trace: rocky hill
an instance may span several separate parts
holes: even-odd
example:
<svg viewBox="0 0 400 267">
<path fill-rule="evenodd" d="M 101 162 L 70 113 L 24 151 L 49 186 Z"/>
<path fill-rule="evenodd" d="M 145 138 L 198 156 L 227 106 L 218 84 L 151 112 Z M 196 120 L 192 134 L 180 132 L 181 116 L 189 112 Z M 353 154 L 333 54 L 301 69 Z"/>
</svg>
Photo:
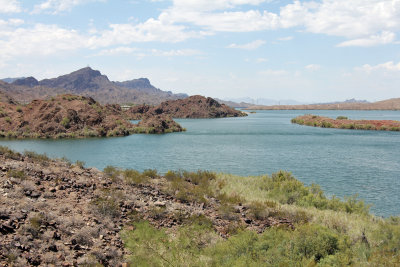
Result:
<svg viewBox="0 0 400 267">
<path fill-rule="evenodd" d="M 147 117 L 142 121 L 140 126 L 130 123 L 119 105 L 109 105 L 103 106 L 91 98 L 82 96 L 72 95 L 62 95 L 54 97 L 49 100 L 35 100 L 24 106 L 19 105 L 10 98 L 3 94 L 5 101 L 0 103 L 0 136 L 5 137 L 30 138 L 48 138 L 79 137 L 110 136 L 123 136 L 135 133 L 161 133 L 179 131 L 183 130 L 180 125 L 168 118 L 164 117 Z"/>
<path fill-rule="evenodd" d="M 144 114 L 166 114 L 174 118 L 213 118 L 232 117 L 236 117 L 247 116 L 247 114 L 243 112 L 239 111 L 220 103 L 212 98 L 208 97 L 208 98 L 199 95 L 195 95 L 184 99 L 173 100 L 162 102 L 159 106 L 152 107 L 145 105 L 134 106 L 126 112 L 130 115 L 129 116 L 136 119 L 140 118 Z"/>
<path fill-rule="evenodd" d="M 107 266 L 119 266 L 128 259 L 124 258 L 129 252 L 124 246 L 121 229 L 134 230 L 132 223 L 136 220 L 146 220 L 158 227 L 174 229 L 198 217 L 211 222 L 215 231 L 226 238 L 230 219 L 218 217 L 219 201 L 214 197 L 209 197 L 207 204 L 198 201 L 196 195 L 185 197 L 171 191 L 169 179 L 160 176 L 155 170 L 149 170 L 142 173 L 132 170 L 119 170 L 113 167 L 106 168 L 105 173 L 92 169 L 86 169 L 80 164 L 74 165 L 66 161 L 52 160 L 43 155 L 30 152 L 20 154 L 0 146 L 0 159 L 3 164 L 0 168 L 0 233 L 0 266 L 15 266 L 34 266 L 52 264 L 67 266 L 90 265 L 101 264 Z M 290 221 L 283 218 L 251 219 L 251 213 L 247 212 L 245 207 L 240 206 L 244 228 L 262 232 L 265 227 L 283 225 L 292 226 Z M 198 181 L 190 180 L 203 175 L 209 179 L 208 183 L 215 179 L 215 175 L 207 172 L 185 173 L 189 180 L 182 183 L 195 188 Z"/>
<path fill-rule="evenodd" d="M 360 102 L 352 102 L 354 101 L 337 103 L 321 104 L 297 105 L 286 105 L 264 106 L 252 106 L 245 109 L 252 110 L 400 110 L 400 98 L 395 98 L 391 99 L 370 103 Z"/>
<path fill-rule="evenodd" d="M 92 97 L 97 101 L 101 103 L 119 103 L 117 104 L 127 103 L 140 104 L 145 103 L 155 105 L 160 104 L 162 101 L 187 97 L 187 94 L 174 94 L 170 92 L 163 91 L 151 85 L 149 80 L 145 78 L 136 79 L 123 82 L 116 82 L 110 81 L 106 75 L 102 75 L 99 71 L 87 67 L 68 74 L 60 76 L 56 78 L 46 79 L 39 81 L 33 77 L 24 78 L 14 80 L 11 84 L 0 83 L 0 89 L 6 91 L 10 94 L 17 100 L 26 103 L 39 98 L 44 99 L 45 97 L 54 96 L 63 93 L 75 94 Z"/>
</svg>

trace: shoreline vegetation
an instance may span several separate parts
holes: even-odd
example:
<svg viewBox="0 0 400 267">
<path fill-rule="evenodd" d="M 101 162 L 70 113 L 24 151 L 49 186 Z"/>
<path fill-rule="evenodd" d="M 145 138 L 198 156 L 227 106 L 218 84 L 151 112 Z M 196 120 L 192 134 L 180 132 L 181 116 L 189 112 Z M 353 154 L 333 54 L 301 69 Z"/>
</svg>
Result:
<svg viewBox="0 0 400 267">
<path fill-rule="evenodd" d="M 154 170 L 139 171 L 108 166 L 102 171 L 86 167 L 83 162 L 72 163 L 67 160 L 52 159 L 34 152 L 18 153 L 0 145 L 0 192 L 0 266 L 33 266 L 51 264 L 66 266 L 120 266 L 125 263 L 135 266 L 395 266 L 400 263 L 400 217 L 381 218 L 369 213 L 369 206 L 355 196 L 342 199 L 336 197 L 328 198 L 317 184 L 306 186 L 288 172 L 282 171 L 269 175 L 243 177 L 235 175 L 205 171 L 169 171 L 163 175 Z"/>
<path fill-rule="evenodd" d="M 400 121 L 388 120 L 351 120 L 344 116 L 340 116 L 334 119 L 327 117 L 319 116 L 310 114 L 306 114 L 308 115 L 299 116 L 291 120 L 291 122 L 297 124 L 301 125 L 317 127 L 326 128 L 347 129 L 364 130 L 389 131 L 400 131 Z"/>
</svg>

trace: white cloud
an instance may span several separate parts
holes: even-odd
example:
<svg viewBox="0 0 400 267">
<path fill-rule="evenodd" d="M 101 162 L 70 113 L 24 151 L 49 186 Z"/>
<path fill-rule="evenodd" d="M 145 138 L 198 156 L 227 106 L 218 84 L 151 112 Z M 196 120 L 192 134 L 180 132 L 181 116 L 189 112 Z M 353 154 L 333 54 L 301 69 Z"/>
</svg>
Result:
<svg viewBox="0 0 400 267">
<path fill-rule="evenodd" d="M 188 23 L 202 27 L 205 31 L 218 32 L 246 32 L 298 27 L 303 28 L 308 32 L 343 37 L 351 40 L 343 42 L 339 46 L 368 46 L 384 44 L 394 42 L 394 33 L 400 30 L 400 0 L 329 0 L 301 2 L 296 0 L 291 4 L 282 6 L 279 13 L 274 13 L 263 10 L 252 9 L 244 11 L 229 11 L 230 8 L 245 4 L 256 5 L 268 1 L 256 0 L 184 0 L 175 0 L 172 6 L 161 13 L 158 19 L 164 24 L 173 24 Z M 288 41 L 292 37 L 286 37 Z"/>
<path fill-rule="evenodd" d="M 21 12 L 20 2 L 17 0 L 0 0 L 0 13 L 16 13 Z"/>
<path fill-rule="evenodd" d="M 202 53 L 201 51 L 193 49 L 186 49 L 172 50 L 166 51 L 154 49 L 152 51 L 152 55 L 157 56 L 173 57 L 176 56 L 188 56 L 201 55 Z"/>
<path fill-rule="evenodd" d="M 363 47 L 367 47 L 385 44 L 393 43 L 396 35 L 392 32 L 385 31 L 378 35 L 373 35 L 369 37 L 356 39 L 343 42 L 337 45 L 339 47 L 359 46 Z"/>
<path fill-rule="evenodd" d="M 92 48 L 101 47 L 105 47 L 113 45 L 125 45 L 136 42 L 150 42 L 154 41 L 163 42 L 170 42 L 174 43 L 183 41 L 189 38 L 198 38 L 202 36 L 202 33 L 186 31 L 186 26 L 169 24 L 164 24 L 160 21 L 151 18 L 142 23 L 136 24 L 111 24 L 109 30 L 102 31 L 99 36 L 94 36 L 90 41 Z"/>
<path fill-rule="evenodd" d="M 364 71 L 368 73 L 370 73 L 374 71 L 386 71 L 395 72 L 400 71 L 400 62 L 397 64 L 396 65 L 393 61 L 389 61 L 389 62 L 384 63 L 373 66 L 372 66 L 368 64 L 363 65 L 361 68 L 356 68 L 356 70 L 359 70 Z"/>
<path fill-rule="evenodd" d="M 314 2 L 303 2 L 297 1 L 282 8 L 280 13 L 282 26 L 286 28 L 300 26 L 304 26 L 307 31 L 314 33 L 324 34 L 344 37 L 352 40 L 341 44 L 341 46 L 357 45 L 368 46 L 388 43 L 393 41 L 389 34 L 400 29 L 400 0 L 354 0 L 350 1 L 346 0 L 324 0 L 320 3 Z"/>
<path fill-rule="evenodd" d="M 38 13 L 47 12 L 53 14 L 57 14 L 61 12 L 68 11 L 70 11 L 73 7 L 91 2 L 103 2 L 106 0 L 46 0 L 34 6 L 32 13 L 36 14 Z"/>
<path fill-rule="evenodd" d="M 0 30 L 0 36 L 3 37 L 0 41 L 0 47 L 3 47 L 0 51 L 0 58 L 7 59 L 17 56 L 34 55 L 48 55 L 63 51 L 73 50 L 87 46 L 87 39 L 74 30 L 69 30 L 61 28 L 55 25 L 36 24 L 33 28 L 17 28 Z"/>
<path fill-rule="evenodd" d="M 306 66 L 305 65 L 305 69 L 312 71 L 316 71 L 322 68 L 321 67 L 321 66 L 317 64 L 310 64 Z"/>
<path fill-rule="evenodd" d="M 205 11 L 209 11 L 225 9 L 233 8 L 237 6 L 244 5 L 258 5 L 264 2 L 270 2 L 270 0 L 173 0 L 174 7 L 180 9 L 192 10 Z"/>
<path fill-rule="evenodd" d="M 24 24 L 24 20 L 20 19 L 17 19 L 13 18 L 15 19 L 1 20 L 0 18 L 0 29 L 4 28 L 5 27 L 16 26 Z"/>
<path fill-rule="evenodd" d="M 126 54 L 131 54 L 137 51 L 138 51 L 138 49 L 133 47 L 129 47 L 122 46 L 114 48 L 101 50 L 97 55 L 102 56 L 112 56 Z"/>
<path fill-rule="evenodd" d="M 254 50 L 260 47 L 266 43 L 264 40 L 255 40 L 255 41 L 248 43 L 239 45 L 234 43 L 229 45 L 227 48 L 233 48 L 249 50 Z"/>
</svg>

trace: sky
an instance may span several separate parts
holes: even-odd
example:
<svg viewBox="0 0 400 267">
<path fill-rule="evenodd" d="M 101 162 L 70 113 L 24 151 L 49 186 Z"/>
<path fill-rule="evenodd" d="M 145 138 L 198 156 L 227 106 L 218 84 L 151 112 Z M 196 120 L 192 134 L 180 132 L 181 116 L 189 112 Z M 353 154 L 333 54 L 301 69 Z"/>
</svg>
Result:
<svg viewBox="0 0 400 267">
<path fill-rule="evenodd" d="M 398 36 L 400 28 L 400 0 L 323 0 L 317 1 L 257 0 L 36 0 L 0 0 L 0 78 L 33 76 L 39 79 L 56 77 L 89 66 L 100 71 L 116 82 L 143 77 L 149 78 L 152 84 L 160 89 L 177 93 L 198 94 L 225 99 L 236 99 L 245 97 L 281 100 L 291 99 L 303 102 L 319 102 L 340 101 L 352 98 L 374 101 L 400 97 L 400 40 Z"/>
</svg>

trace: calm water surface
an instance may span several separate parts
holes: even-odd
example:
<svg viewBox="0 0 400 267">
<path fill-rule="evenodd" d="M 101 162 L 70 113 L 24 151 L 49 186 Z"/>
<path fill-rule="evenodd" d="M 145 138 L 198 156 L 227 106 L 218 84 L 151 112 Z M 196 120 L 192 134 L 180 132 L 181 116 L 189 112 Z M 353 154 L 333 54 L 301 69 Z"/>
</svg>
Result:
<svg viewBox="0 0 400 267">
<path fill-rule="evenodd" d="M 86 166 L 92 166 L 101 169 L 108 165 L 140 170 L 154 168 L 163 173 L 170 169 L 175 170 L 179 169 L 192 170 L 204 169 L 241 175 L 256 175 L 285 170 L 291 171 L 297 178 L 307 184 L 318 183 L 328 195 L 343 196 L 357 194 L 368 203 L 373 204 L 372 211 L 379 216 L 400 215 L 400 132 L 387 132 L 329 129 L 317 128 L 290 124 L 291 118 L 307 113 L 329 116 L 334 118 L 342 114 L 353 119 L 391 119 L 400 120 L 400 112 L 390 111 L 258 111 L 244 118 L 177 120 L 183 127 L 187 128 L 187 132 L 162 135 L 135 135 L 117 138 L 102 138 L 71 140 L 1 140 L 0 145 L 5 145 L 18 151 L 30 150 L 56 157 L 66 157 L 72 161 L 80 160 L 86 162 Z"/>
</svg>

